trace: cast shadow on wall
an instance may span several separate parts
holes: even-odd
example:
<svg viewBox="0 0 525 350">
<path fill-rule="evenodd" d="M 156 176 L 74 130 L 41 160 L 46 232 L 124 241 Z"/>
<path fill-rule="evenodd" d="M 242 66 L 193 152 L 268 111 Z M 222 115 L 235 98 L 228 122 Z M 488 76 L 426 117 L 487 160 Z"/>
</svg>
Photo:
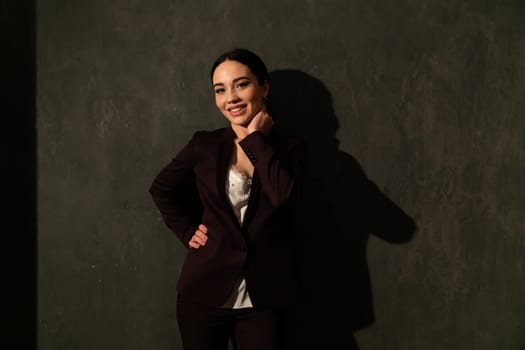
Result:
<svg viewBox="0 0 525 350">
<path fill-rule="evenodd" d="M 268 108 L 278 126 L 304 139 L 307 143 L 309 172 L 304 184 L 296 223 L 298 251 L 298 266 L 301 276 L 300 298 L 297 309 L 290 322 L 290 348 L 303 350 L 340 348 L 357 350 L 359 347 L 353 335 L 357 331 L 368 327 L 374 323 L 374 307 L 366 251 L 367 243 L 370 233 L 390 243 L 403 243 L 411 240 L 416 230 L 416 223 L 391 200 L 368 178 L 355 158 L 339 149 L 339 143 L 336 137 L 338 121 L 333 108 L 331 94 L 321 81 L 303 72 L 296 70 L 278 70 L 271 72 L 271 85 Z"/>
</svg>

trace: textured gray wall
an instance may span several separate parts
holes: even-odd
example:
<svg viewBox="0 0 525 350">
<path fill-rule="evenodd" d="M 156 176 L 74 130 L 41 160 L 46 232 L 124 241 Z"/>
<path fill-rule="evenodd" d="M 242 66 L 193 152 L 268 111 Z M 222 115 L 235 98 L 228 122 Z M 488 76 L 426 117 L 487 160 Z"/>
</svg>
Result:
<svg viewBox="0 0 525 350">
<path fill-rule="evenodd" d="M 153 177 L 197 129 L 209 129 L 226 125 L 214 107 L 208 72 L 212 59 L 225 49 L 240 45 L 258 52 L 272 70 L 297 70 L 320 81 L 329 93 L 336 123 L 329 132 L 339 140 L 339 153 L 353 156 L 382 191 L 416 221 L 418 229 L 412 241 L 397 245 L 372 234 L 366 247 L 375 311 L 375 323 L 354 334 L 361 350 L 396 349 L 495 349 L 524 350 L 525 342 L 525 6 L 522 1 L 387 0 L 273 1 L 173 1 L 164 0 L 68 1 L 48 0 L 37 3 L 38 213 L 38 343 L 41 350 L 99 349 L 154 350 L 181 349 L 175 318 L 175 286 L 184 251 L 164 225 L 146 192 Z M 318 251 L 310 251 L 311 262 L 331 251 L 331 232 L 318 232 Z M 327 130 L 325 115 L 303 119 L 311 129 Z M 328 288 L 339 289 L 338 283 L 349 283 L 341 272 Z M 328 297 L 325 308 L 337 311 L 338 304 Z M 295 116 L 298 128 L 304 128 L 300 116 Z"/>
</svg>

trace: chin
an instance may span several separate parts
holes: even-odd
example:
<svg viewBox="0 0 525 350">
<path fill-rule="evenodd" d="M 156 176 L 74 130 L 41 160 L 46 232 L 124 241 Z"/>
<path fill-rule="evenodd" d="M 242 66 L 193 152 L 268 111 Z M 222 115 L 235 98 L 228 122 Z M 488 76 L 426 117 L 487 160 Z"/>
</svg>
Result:
<svg viewBox="0 0 525 350">
<path fill-rule="evenodd" d="M 249 120 L 245 120 L 239 121 L 230 120 L 230 123 L 233 125 L 241 126 L 243 127 L 247 127 L 249 123 Z"/>
<path fill-rule="evenodd" d="M 245 126 L 247 126 L 250 122 L 252 119 L 253 118 L 248 116 L 238 117 L 234 118 L 230 116 L 227 117 L 227 118 L 232 125 Z"/>
</svg>

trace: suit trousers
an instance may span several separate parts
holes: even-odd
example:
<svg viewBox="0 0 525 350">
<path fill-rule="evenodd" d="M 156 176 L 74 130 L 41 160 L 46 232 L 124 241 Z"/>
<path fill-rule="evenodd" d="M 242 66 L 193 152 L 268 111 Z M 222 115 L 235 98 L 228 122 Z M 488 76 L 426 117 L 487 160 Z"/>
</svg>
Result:
<svg viewBox="0 0 525 350">
<path fill-rule="evenodd" d="M 227 350 L 230 342 L 235 350 L 284 350 L 284 334 L 285 312 L 281 310 L 250 308 L 235 309 L 227 308 L 217 308 L 204 305 L 194 301 L 186 300 L 179 295 L 177 299 L 177 319 L 184 350 Z"/>
</svg>

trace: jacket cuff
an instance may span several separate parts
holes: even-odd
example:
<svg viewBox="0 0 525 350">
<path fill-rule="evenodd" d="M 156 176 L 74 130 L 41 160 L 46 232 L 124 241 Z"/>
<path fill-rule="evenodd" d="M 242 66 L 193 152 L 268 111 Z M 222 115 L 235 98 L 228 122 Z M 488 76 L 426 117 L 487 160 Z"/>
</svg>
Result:
<svg viewBox="0 0 525 350">
<path fill-rule="evenodd" d="M 266 141 L 263 133 L 259 131 L 256 131 L 251 133 L 239 142 L 239 144 L 250 161 L 254 166 L 257 162 L 256 151 L 264 147 L 265 147 Z"/>
</svg>

